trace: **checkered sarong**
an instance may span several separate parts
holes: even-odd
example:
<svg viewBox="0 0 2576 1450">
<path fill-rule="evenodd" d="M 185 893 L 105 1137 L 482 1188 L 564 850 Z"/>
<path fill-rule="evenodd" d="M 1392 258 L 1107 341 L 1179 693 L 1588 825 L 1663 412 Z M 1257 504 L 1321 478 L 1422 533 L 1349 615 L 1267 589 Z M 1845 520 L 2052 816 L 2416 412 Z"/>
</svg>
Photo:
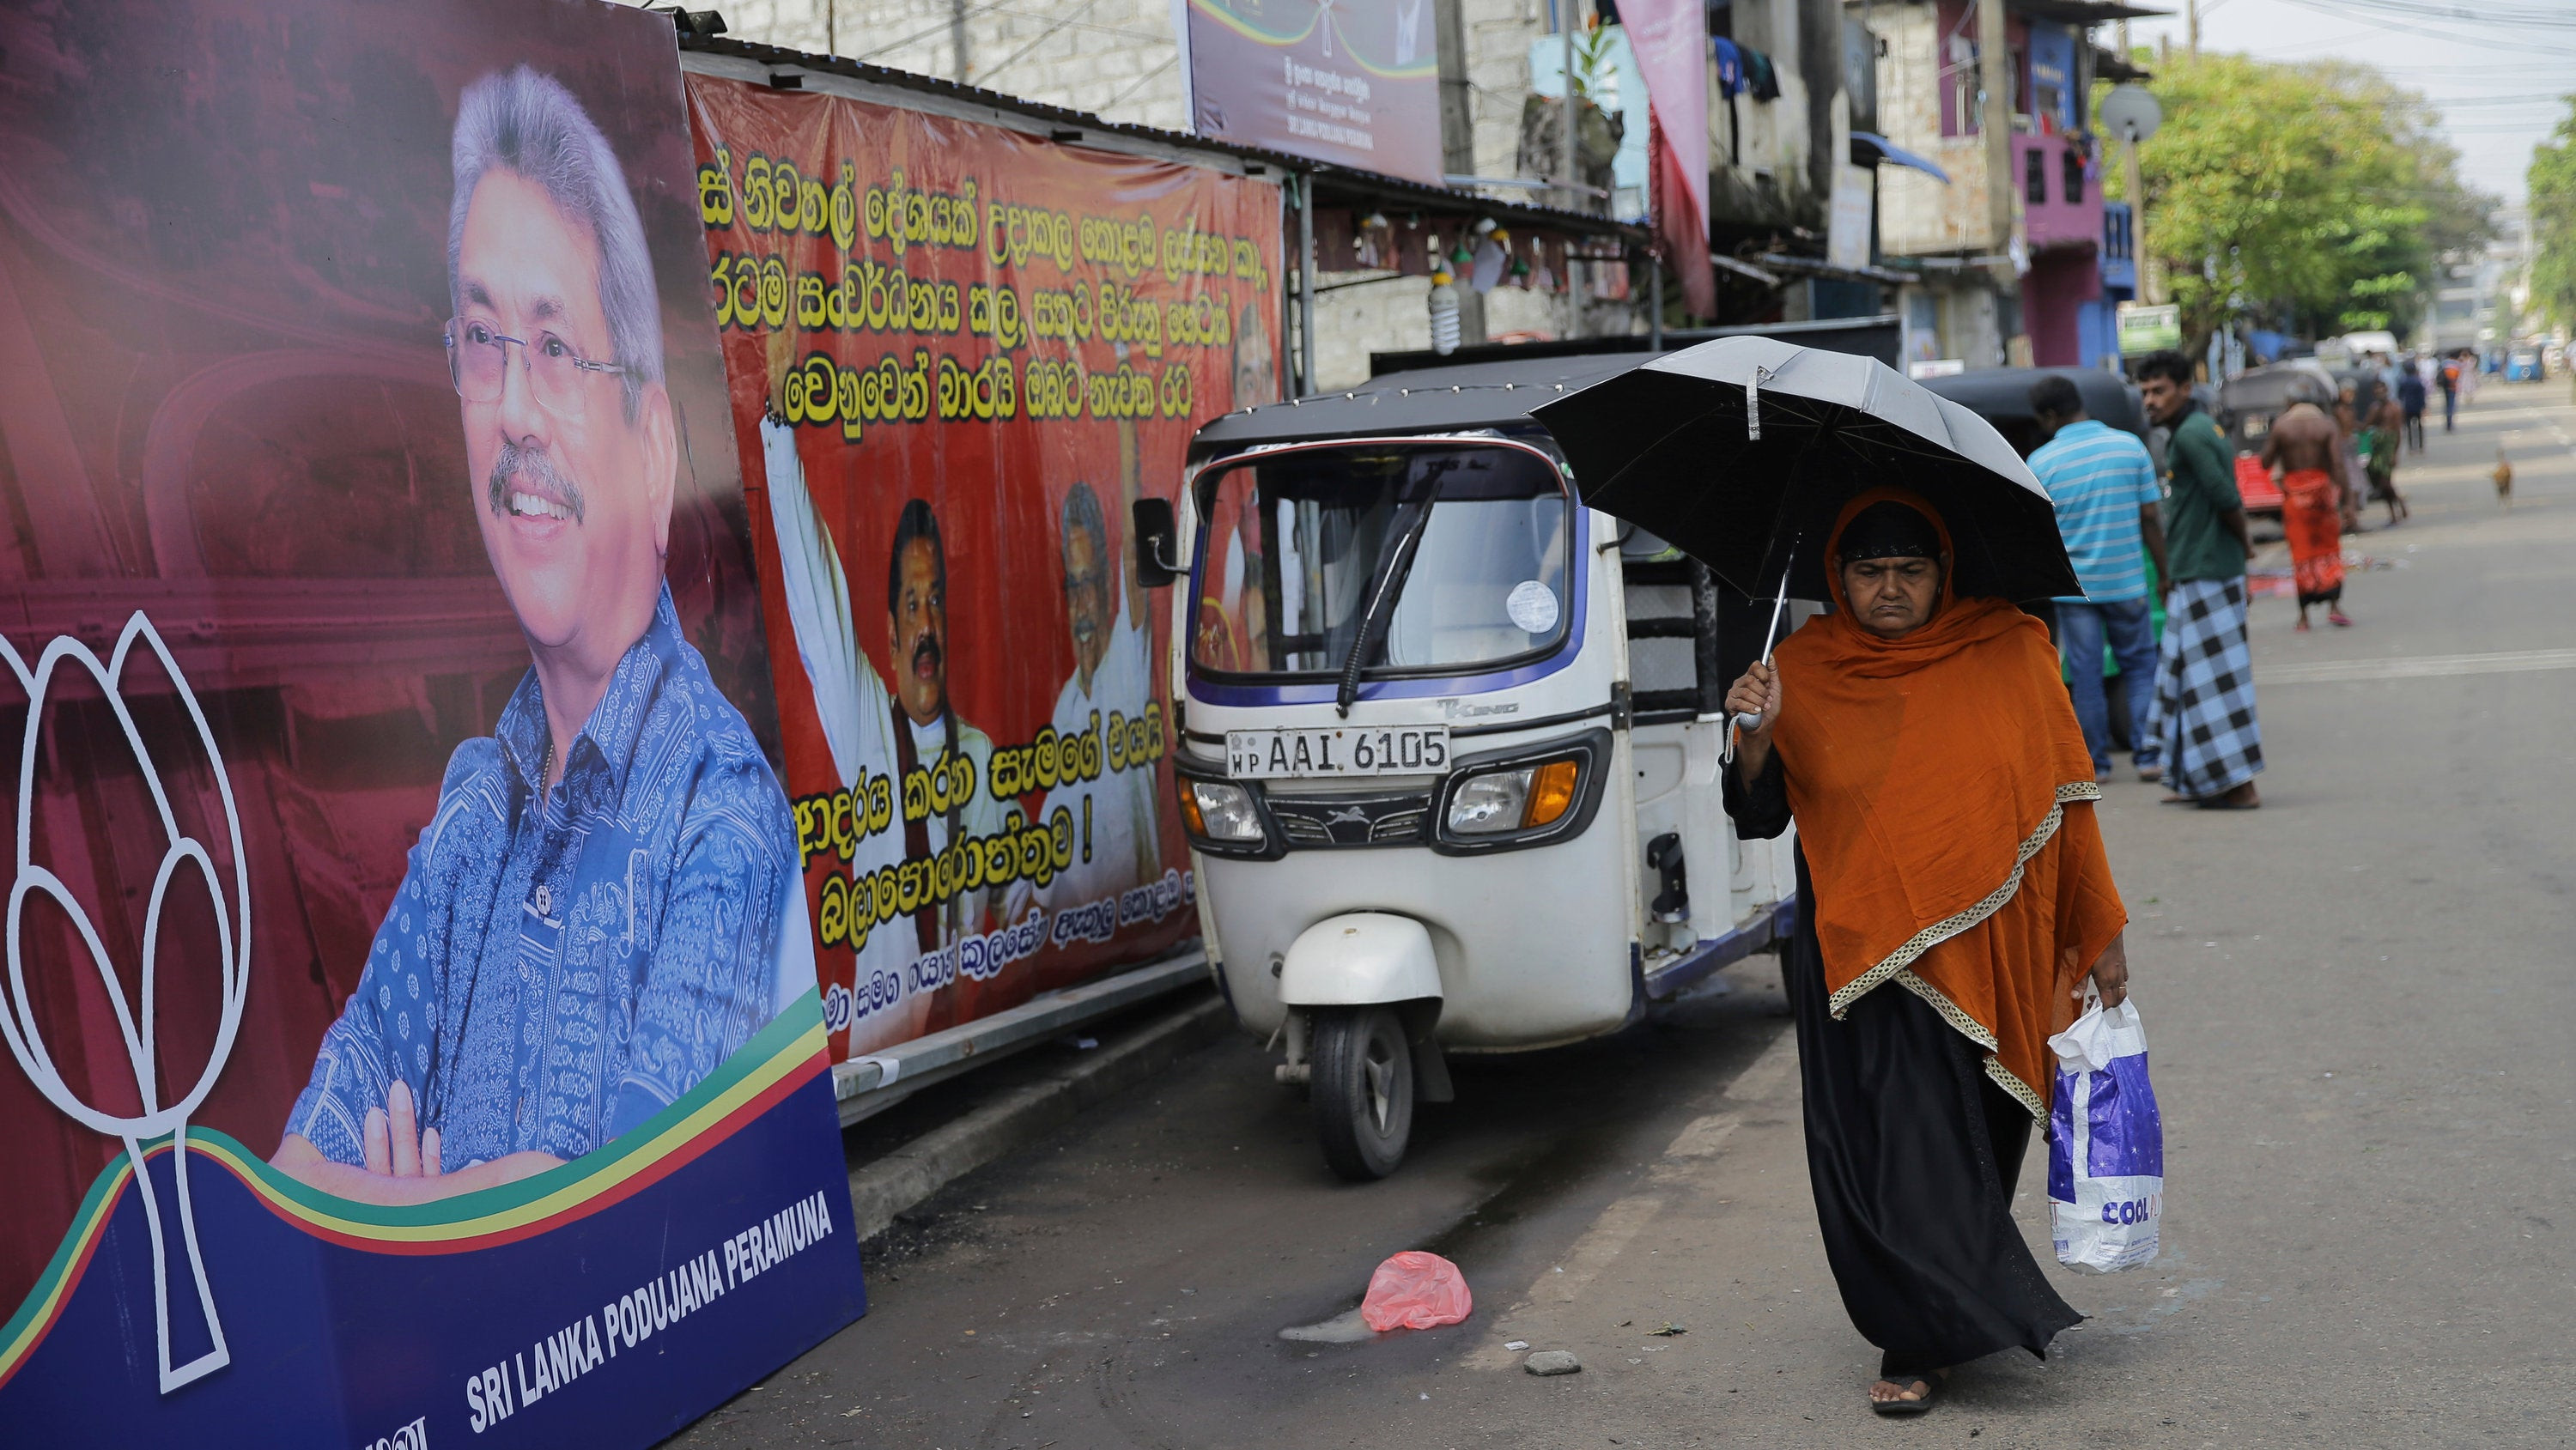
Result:
<svg viewBox="0 0 2576 1450">
<path fill-rule="evenodd" d="M 2247 592 L 2243 579 L 2176 581 L 2166 601 L 2167 617 L 2158 658 L 2152 724 L 2145 737 L 2161 742 L 2166 783 L 2178 793 L 2198 799 L 2220 795 L 2246 783 L 2264 769 L 2247 632 Z"/>
</svg>

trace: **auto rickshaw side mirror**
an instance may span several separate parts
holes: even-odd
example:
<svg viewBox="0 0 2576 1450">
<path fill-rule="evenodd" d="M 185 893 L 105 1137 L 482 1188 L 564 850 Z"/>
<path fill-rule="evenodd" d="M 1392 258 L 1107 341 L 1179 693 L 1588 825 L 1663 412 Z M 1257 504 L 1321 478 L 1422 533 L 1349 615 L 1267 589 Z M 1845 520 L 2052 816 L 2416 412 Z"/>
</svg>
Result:
<svg viewBox="0 0 2576 1450">
<path fill-rule="evenodd" d="M 1171 500 L 1147 497 L 1134 500 L 1131 517 L 1137 579 L 1146 589 L 1168 586 L 1182 571 L 1178 555 L 1176 518 Z"/>
</svg>

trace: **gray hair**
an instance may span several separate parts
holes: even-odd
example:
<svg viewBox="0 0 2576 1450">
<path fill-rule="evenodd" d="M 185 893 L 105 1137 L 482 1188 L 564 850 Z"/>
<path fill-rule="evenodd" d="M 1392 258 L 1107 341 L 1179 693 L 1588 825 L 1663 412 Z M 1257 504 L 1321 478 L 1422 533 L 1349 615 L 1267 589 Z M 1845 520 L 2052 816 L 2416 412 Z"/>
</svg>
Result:
<svg viewBox="0 0 2576 1450">
<path fill-rule="evenodd" d="M 1107 567 L 1107 533 L 1103 508 L 1096 493 L 1087 482 L 1076 481 L 1066 495 L 1061 512 L 1062 537 L 1059 549 L 1068 551 L 1076 533 L 1088 534 L 1103 565 Z M 1069 577 L 1069 556 L 1065 562 Z"/>
<path fill-rule="evenodd" d="M 446 254 L 452 306 L 456 306 L 462 239 L 473 194 L 486 173 L 497 165 L 541 187 L 559 210 L 591 231 L 598 253 L 600 307 L 606 318 L 614 362 L 623 369 L 625 416 L 631 424 L 637 417 L 644 386 L 661 381 L 664 370 L 658 290 L 643 227 L 613 148 L 576 99 L 560 82 L 523 64 L 508 72 L 486 75 L 467 86 L 461 96 L 452 145 L 454 193 Z"/>
</svg>

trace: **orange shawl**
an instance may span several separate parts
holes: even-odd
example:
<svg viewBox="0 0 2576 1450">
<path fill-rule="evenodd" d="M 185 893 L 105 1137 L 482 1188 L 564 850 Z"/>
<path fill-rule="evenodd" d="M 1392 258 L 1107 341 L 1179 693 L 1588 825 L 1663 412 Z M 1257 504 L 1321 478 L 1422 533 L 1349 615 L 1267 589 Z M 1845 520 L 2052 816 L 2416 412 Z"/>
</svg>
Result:
<svg viewBox="0 0 2576 1450">
<path fill-rule="evenodd" d="M 2090 806 L 2101 793 L 2044 624 L 2004 601 L 1949 595 L 1950 537 L 1936 510 L 1910 491 L 1880 487 L 1853 499 L 1835 522 L 1826 571 L 1836 607 L 1781 642 L 1775 657 L 1784 693 L 1775 737 L 1815 889 L 1814 915 L 1832 1010 L 1839 1019 L 1861 995 L 1892 979 L 1932 1004 L 1953 1027 L 1987 1049 L 1987 1075 L 2045 1120 L 2052 1080 L 2045 1039 L 2073 1020 L 2070 993 L 2126 922 Z M 1932 619 L 1901 640 L 1885 641 L 1853 623 L 1833 557 L 1844 529 L 1861 509 L 1890 498 L 1920 510 L 1939 530 L 1945 557 L 1944 588 Z"/>
</svg>

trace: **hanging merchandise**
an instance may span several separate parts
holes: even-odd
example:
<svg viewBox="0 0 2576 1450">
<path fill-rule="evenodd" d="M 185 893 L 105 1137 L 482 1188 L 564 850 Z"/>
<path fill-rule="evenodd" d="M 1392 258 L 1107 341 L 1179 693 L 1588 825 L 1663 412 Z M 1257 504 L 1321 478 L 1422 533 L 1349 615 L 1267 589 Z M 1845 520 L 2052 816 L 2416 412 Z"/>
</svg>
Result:
<svg viewBox="0 0 2576 1450">
<path fill-rule="evenodd" d="M 1445 266 L 1434 271 L 1428 299 L 1431 341 L 1434 353 L 1445 357 L 1455 352 L 1460 344 L 1460 302 L 1451 272 Z"/>
<path fill-rule="evenodd" d="M 1533 270 L 1529 261 L 1517 246 L 1510 249 L 1510 257 L 1507 273 L 1513 284 L 1525 291 L 1532 289 Z M 1534 239 L 1532 246 L 1537 246 Z"/>
<path fill-rule="evenodd" d="M 1509 233 L 1488 219 L 1479 223 L 1477 230 L 1484 235 L 1476 248 L 1469 285 L 1479 294 L 1487 293 L 1501 280 L 1506 262 L 1506 252 L 1509 242 Z"/>
<path fill-rule="evenodd" d="M 1376 270 L 1392 265 L 1388 259 L 1392 240 L 1392 225 L 1382 212 L 1371 212 L 1359 225 L 1355 239 L 1355 249 L 1359 266 L 1363 269 Z"/>
</svg>

